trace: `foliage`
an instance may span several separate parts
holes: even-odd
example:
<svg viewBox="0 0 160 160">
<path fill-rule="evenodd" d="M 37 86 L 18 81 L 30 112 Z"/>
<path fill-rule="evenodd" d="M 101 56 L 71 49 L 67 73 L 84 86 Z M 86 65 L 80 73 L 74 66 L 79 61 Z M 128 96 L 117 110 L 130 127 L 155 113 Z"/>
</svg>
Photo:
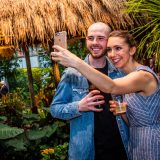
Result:
<svg viewBox="0 0 160 160">
<path fill-rule="evenodd" d="M 2 79 L 6 79 L 8 83 L 9 84 L 13 84 L 11 83 L 16 82 L 16 76 L 18 73 L 16 69 L 18 67 L 19 67 L 17 56 L 14 56 L 10 59 L 1 59 L 0 62 L 0 80 Z M 12 87 L 11 85 L 10 90 Z"/>
<path fill-rule="evenodd" d="M 129 7 L 128 8 L 126 11 L 129 13 L 132 13 L 136 19 L 145 18 L 145 20 L 143 24 L 137 27 L 133 30 L 134 35 L 135 33 L 136 38 L 140 38 L 140 42 L 138 48 L 138 56 L 142 58 L 150 58 L 155 57 L 156 59 L 156 64 L 158 69 L 160 70 L 160 49 L 159 51 L 160 45 L 160 2 L 159 0 L 130 0 L 125 4 Z"/>
<path fill-rule="evenodd" d="M 21 122 L 21 117 L 22 119 L 21 113 L 24 109 L 26 106 L 26 105 L 23 100 L 21 94 L 17 92 L 18 93 L 9 93 L 5 95 L 4 94 L 0 100 L 0 109 L 1 117 L 3 114 L 6 118 L 6 121 L 4 121 L 8 124 L 11 124 L 16 126 L 19 127 L 19 122 Z"/>
<path fill-rule="evenodd" d="M 52 73 L 52 69 L 50 68 L 32 68 L 33 79 L 34 81 L 33 85 L 35 93 L 36 105 L 40 105 L 40 103 L 42 103 L 44 107 L 45 106 L 49 107 L 49 105 L 52 99 L 52 97 L 54 94 L 55 89 L 54 78 Z M 27 71 L 28 70 L 19 68 L 17 71 L 18 73 L 16 77 L 16 81 L 14 85 L 12 84 L 13 85 L 12 90 L 9 91 L 11 92 L 16 92 L 21 93 L 21 95 L 26 103 L 29 105 L 30 103 L 29 94 L 29 90 L 27 80 Z"/>
<path fill-rule="evenodd" d="M 7 139 L 15 137 L 20 134 L 22 134 L 24 131 L 21 129 L 19 129 L 15 127 L 11 127 L 7 125 L 1 124 L 0 125 L 0 132 L 1 130 L 0 135 L 0 139 L 2 140 L 3 139 Z"/>
<path fill-rule="evenodd" d="M 69 50 L 75 54 L 82 59 L 84 59 L 87 53 L 87 48 L 85 46 L 85 41 L 86 40 L 82 39 L 80 40 L 75 43 L 73 44 L 75 45 L 70 45 L 68 46 L 68 50 Z"/>
<path fill-rule="evenodd" d="M 50 58 L 50 54 L 48 50 L 47 52 L 47 48 L 46 51 L 44 48 L 40 47 L 39 48 L 37 51 L 39 58 L 39 63 L 41 68 L 47 68 L 52 66 L 52 62 Z"/>
<path fill-rule="evenodd" d="M 15 99 L 14 95 L 10 100 L 10 96 L 6 96 L 4 101 L 4 96 L 2 101 L 0 98 L 1 105 L 0 112 L 1 113 L 0 120 L 0 145 L 1 149 L 0 153 L 3 158 L 3 160 L 14 159 L 24 159 L 29 160 L 33 158 L 39 158 L 40 156 L 39 151 L 41 146 L 45 144 L 47 144 L 47 148 L 49 147 L 58 145 L 65 142 L 66 141 L 68 141 L 68 123 L 65 123 L 56 119 L 52 118 L 49 112 L 49 109 L 45 108 L 40 109 L 38 113 L 39 114 L 33 114 L 30 108 L 24 107 L 20 108 L 22 99 L 23 98 L 18 95 Z M 11 99 L 13 103 L 10 103 Z"/>
<path fill-rule="evenodd" d="M 49 107 L 53 97 L 55 90 L 56 86 L 54 82 L 54 76 L 52 72 L 52 68 L 49 60 L 46 54 L 47 59 L 44 66 L 41 68 L 32 68 L 33 77 L 35 94 L 35 99 L 36 105 L 38 112 L 37 114 L 32 113 L 30 106 L 29 92 L 28 87 L 27 70 L 19 68 L 15 70 L 17 72 L 14 72 L 15 80 L 11 84 L 10 80 L 11 89 L 9 93 L 0 99 L 0 146 L 1 148 L 0 153 L 3 160 L 21 159 L 26 160 L 39 159 L 46 160 L 48 155 L 42 155 L 42 151 L 41 153 L 40 150 L 54 149 L 54 152 L 51 156 L 58 160 L 63 160 L 67 159 L 68 142 L 69 136 L 69 123 L 65 121 L 54 119 L 50 114 Z M 75 45 L 70 45 L 69 48 L 70 50 L 82 58 L 85 58 L 86 50 L 84 46 L 84 42 L 80 41 Z M 60 65 L 60 70 L 61 72 L 65 69 Z"/>
<path fill-rule="evenodd" d="M 42 150 L 41 151 L 42 159 L 40 160 L 54 160 L 52 159 L 57 160 L 67 160 L 67 159 L 68 143 L 66 142 L 63 144 L 61 144 L 56 146 L 52 148 L 42 149 L 45 147 L 41 147 Z"/>
<path fill-rule="evenodd" d="M 50 114 L 49 109 L 43 106 L 38 106 L 38 114 L 33 114 L 29 106 L 25 102 L 21 93 L 22 92 L 15 92 L 13 93 L 9 93 L 5 96 L 0 99 L 0 145 L 1 149 L 0 152 L 2 160 L 15 159 L 20 159 L 29 160 L 33 158 L 40 158 L 40 152 L 39 154 L 40 146 L 46 144 L 47 149 L 49 147 L 58 145 L 68 140 L 68 123 L 65 123 L 56 119 L 53 119 Z"/>
</svg>

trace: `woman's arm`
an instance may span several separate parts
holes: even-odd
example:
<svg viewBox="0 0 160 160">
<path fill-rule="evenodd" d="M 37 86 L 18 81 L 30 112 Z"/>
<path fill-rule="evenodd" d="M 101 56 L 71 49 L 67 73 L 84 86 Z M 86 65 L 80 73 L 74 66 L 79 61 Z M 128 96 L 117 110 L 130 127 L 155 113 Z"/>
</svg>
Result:
<svg viewBox="0 0 160 160">
<path fill-rule="evenodd" d="M 53 60 L 58 62 L 63 65 L 68 67 L 69 66 L 75 68 L 80 72 L 92 83 L 98 88 L 102 91 L 107 93 L 118 94 L 123 94 L 135 92 L 144 92 L 144 95 L 148 95 L 152 93 L 156 90 L 157 85 L 156 81 L 153 77 L 153 75 L 148 72 L 144 71 L 133 72 L 122 78 L 120 78 L 113 80 L 105 75 L 101 73 L 87 64 L 75 55 L 73 54 L 69 51 L 63 48 L 58 46 L 54 46 L 55 49 L 59 51 L 60 52 L 52 52 L 51 55 Z"/>
</svg>

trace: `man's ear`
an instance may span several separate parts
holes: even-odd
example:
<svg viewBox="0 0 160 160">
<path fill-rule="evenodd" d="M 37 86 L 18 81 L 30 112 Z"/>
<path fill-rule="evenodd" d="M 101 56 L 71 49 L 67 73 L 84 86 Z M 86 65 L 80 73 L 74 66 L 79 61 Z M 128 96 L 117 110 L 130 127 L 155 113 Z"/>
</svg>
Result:
<svg viewBox="0 0 160 160">
<path fill-rule="evenodd" d="M 130 52 L 129 52 L 132 57 L 136 52 L 137 48 L 135 46 L 130 48 Z"/>
</svg>

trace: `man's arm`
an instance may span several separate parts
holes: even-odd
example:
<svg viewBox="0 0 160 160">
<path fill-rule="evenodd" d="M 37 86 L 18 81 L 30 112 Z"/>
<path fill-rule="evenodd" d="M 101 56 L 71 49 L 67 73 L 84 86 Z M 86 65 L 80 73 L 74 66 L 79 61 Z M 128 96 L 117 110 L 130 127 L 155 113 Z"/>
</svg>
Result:
<svg viewBox="0 0 160 160">
<path fill-rule="evenodd" d="M 91 111 L 100 112 L 104 109 L 97 109 L 96 106 L 104 103 L 104 97 L 101 95 L 99 90 L 94 90 L 89 93 L 86 95 L 79 95 L 79 99 L 78 99 L 75 101 L 73 97 L 74 97 L 73 89 L 72 87 L 74 82 L 73 81 L 75 75 L 73 74 L 64 73 L 59 84 L 55 95 L 51 104 L 51 112 L 52 116 L 60 119 L 67 120 L 81 116 L 82 112 L 86 112 Z"/>
<path fill-rule="evenodd" d="M 72 101 L 73 95 L 72 87 L 71 76 L 73 75 L 67 75 L 67 71 L 66 73 L 65 71 L 58 86 L 55 95 L 51 104 L 51 108 L 50 110 L 53 117 L 65 120 L 67 120 L 80 116 L 81 114 L 78 109 L 78 105 L 79 101 L 75 101 L 75 102 Z"/>
</svg>

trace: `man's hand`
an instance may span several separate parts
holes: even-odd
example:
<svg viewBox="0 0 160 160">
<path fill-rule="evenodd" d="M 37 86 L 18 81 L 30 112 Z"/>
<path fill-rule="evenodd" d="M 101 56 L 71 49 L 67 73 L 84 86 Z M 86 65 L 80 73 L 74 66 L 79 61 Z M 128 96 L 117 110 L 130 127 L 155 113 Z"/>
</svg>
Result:
<svg viewBox="0 0 160 160">
<path fill-rule="evenodd" d="M 100 94 L 100 91 L 98 90 L 94 90 L 90 92 L 89 91 L 88 95 L 85 96 L 79 103 L 79 111 L 91 111 L 100 112 L 104 109 L 98 109 L 94 106 L 97 106 L 101 104 L 104 104 L 105 103 L 104 96 Z"/>
</svg>

